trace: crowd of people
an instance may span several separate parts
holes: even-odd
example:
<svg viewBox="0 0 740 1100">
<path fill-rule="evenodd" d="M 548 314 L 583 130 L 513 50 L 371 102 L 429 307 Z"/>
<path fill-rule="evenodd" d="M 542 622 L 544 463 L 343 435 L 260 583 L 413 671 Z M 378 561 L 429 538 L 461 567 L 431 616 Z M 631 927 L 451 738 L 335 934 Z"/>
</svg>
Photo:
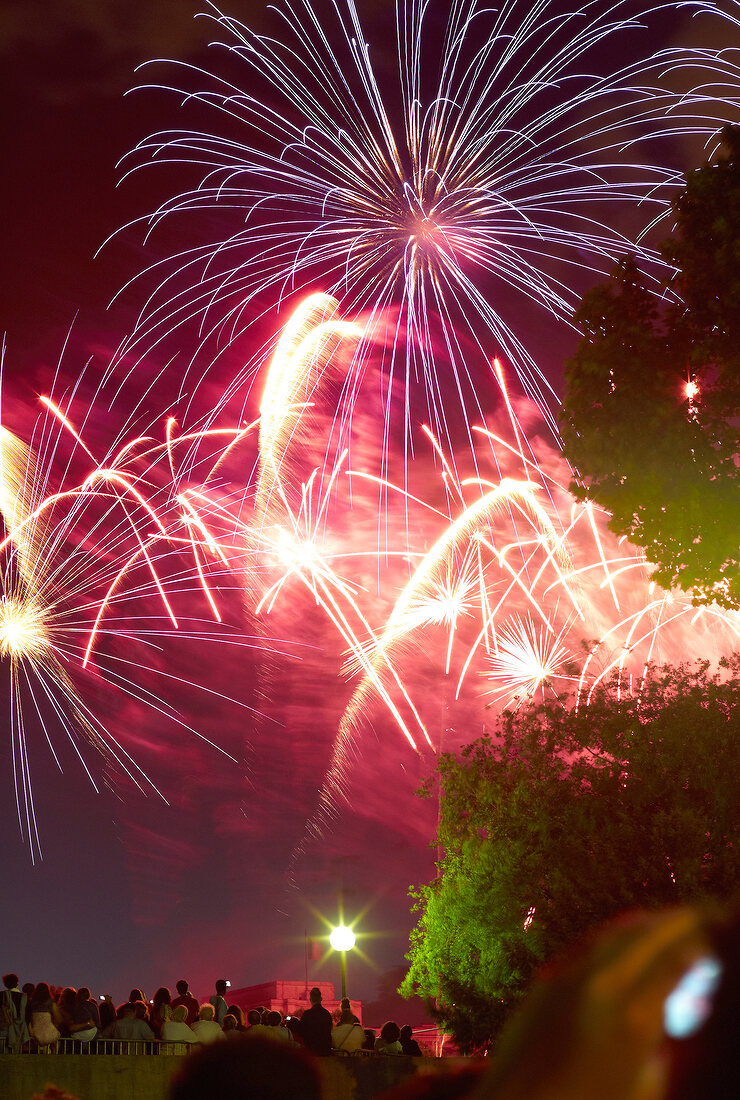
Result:
<svg viewBox="0 0 740 1100">
<path fill-rule="evenodd" d="M 19 986 L 18 975 L 10 973 L 3 976 L 4 988 L 0 997 L 0 1046 L 18 1052 L 38 1049 L 55 1051 L 60 1039 L 74 1039 L 79 1045 L 98 1040 L 196 1045 L 242 1036 L 301 1045 L 312 1053 L 323 1056 L 336 1052 L 351 1054 L 359 1051 L 417 1056 L 422 1054 L 409 1025 L 402 1028 L 390 1020 L 376 1034 L 375 1029 L 364 1029 L 345 998 L 334 1016 L 323 1006 L 321 992 L 317 987 L 310 991 L 310 1006 L 299 1015 L 285 1016 L 279 1011 L 260 1007 L 244 1012 L 239 1005 L 227 1003 L 228 985 L 223 979 L 216 982 L 214 995 L 202 1005 L 191 992 L 187 980 L 177 981 L 175 998 L 168 987 L 160 987 L 149 1002 L 140 988 L 131 989 L 128 1000 L 116 1008 L 109 995 L 94 1001 L 88 987 L 55 987 L 43 982 Z"/>
<path fill-rule="evenodd" d="M 253 1008 L 244 1022 L 239 1007 L 226 1004 L 227 983 L 220 983 L 207 1005 L 199 1005 L 182 981 L 175 1000 L 162 988 L 148 1005 L 138 989 L 118 1012 L 105 1002 L 99 1006 L 99 1034 L 133 1034 L 145 1027 L 146 1037 L 180 1035 L 204 1026 L 197 1051 L 181 1060 L 171 1081 L 169 1100 L 321 1100 L 335 1094 L 331 1073 L 354 1076 L 377 1088 L 392 1085 L 381 1100 L 615 1100 L 732 1100 L 740 1098 L 740 1059 L 737 1040 L 740 997 L 740 904 L 727 907 L 683 907 L 625 913 L 546 966 L 485 1057 L 476 1062 L 438 1061 L 433 1066 L 377 1060 L 372 1065 L 319 1062 L 313 1055 L 368 1049 L 387 1054 L 417 1054 L 408 1030 L 386 1022 L 377 1037 L 362 1027 L 345 1000 L 336 1021 L 323 1005 L 318 987 L 310 992 L 311 1005 L 298 1017 L 283 1020 L 279 1014 Z M 93 1033 L 92 1004 L 87 989 L 53 991 L 46 985 L 20 989 L 16 975 L 9 974 L 0 997 L 0 1033 L 12 1046 L 13 1027 L 24 1028 L 37 1044 L 50 1046 L 63 1029 L 75 1038 Z M 35 1100 L 77 1100 L 72 1094 L 47 1091 Z M 212 1042 L 236 1033 L 253 1037 L 241 1042 Z"/>
</svg>

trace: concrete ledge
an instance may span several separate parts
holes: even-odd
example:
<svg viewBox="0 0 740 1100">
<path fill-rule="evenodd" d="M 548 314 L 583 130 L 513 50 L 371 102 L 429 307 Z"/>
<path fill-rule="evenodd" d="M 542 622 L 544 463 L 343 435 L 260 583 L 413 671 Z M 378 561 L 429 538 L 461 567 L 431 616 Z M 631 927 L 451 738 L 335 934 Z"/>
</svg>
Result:
<svg viewBox="0 0 740 1100">
<path fill-rule="evenodd" d="M 67 1055 L 34 1054 L 30 1055 L 0 1055 L 0 1095 L 3 1100 L 28 1100 L 36 1092 L 42 1092 L 47 1083 L 51 1083 L 83 1100 L 166 1100 L 170 1078 L 184 1060 L 183 1056 L 89 1055 Z"/>
<path fill-rule="evenodd" d="M 42 1092 L 47 1083 L 52 1083 L 82 1100 L 167 1100 L 170 1078 L 188 1056 L 158 1055 L 56 1055 L 44 1054 L 18 1055 L 0 1054 L 0 1097 L 4 1100 L 29 1100 L 35 1092 Z M 326 1100 L 371 1100 L 415 1072 L 437 1073 L 451 1070 L 456 1059 L 414 1059 L 401 1056 L 355 1057 L 334 1056 L 320 1060 Z"/>
</svg>

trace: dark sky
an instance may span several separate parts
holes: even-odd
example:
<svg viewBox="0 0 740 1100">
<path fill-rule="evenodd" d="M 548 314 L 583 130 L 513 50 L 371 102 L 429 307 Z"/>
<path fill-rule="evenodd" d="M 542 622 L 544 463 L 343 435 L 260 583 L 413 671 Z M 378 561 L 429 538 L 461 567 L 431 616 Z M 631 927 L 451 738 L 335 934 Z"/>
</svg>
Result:
<svg viewBox="0 0 740 1100">
<path fill-rule="evenodd" d="M 142 798 L 124 778 L 105 773 L 100 795 L 93 796 L 70 752 L 63 752 L 64 776 L 58 774 L 39 730 L 31 722 L 29 738 L 44 858 L 35 868 L 16 834 L 9 737 L 0 745 L 1 807 L 6 877 L 2 965 L 27 979 L 84 985 L 122 1000 L 134 984 L 150 992 L 185 975 L 198 995 L 207 995 L 215 978 L 226 975 L 235 986 L 303 975 L 305 938 L 326 932 L 318 913 L 332 921 L 342 894 L 347 917 L 359 916 L 366 961 L 350 960 L 351 994 L 373 1001 L 379 975 L 401 967 L 411 925 L 407 887 L 431 876 L 435 808 L 412 793 L 433 768 L 431 756 L 416 757 L 381 715 L 370 716 L 345 775 L 349 801 L 320 839 L 299 847 L 331 756 L 334 732 L 351 691 L 341 673 L 343 646 L 309 602 L 283 605 L 262 629 L 242 614 L 243 594 L 235 592 L 226 633 L 271 648 L 270 659 L 257 661 L 232 645 L 167 640 L 142 678 L 160 692 L 158 673 L 170 671 L 182 679 L 171 702 L 236 761 L 182 732 L 161 716 L 121 700 L 90 677 L 79 682 L 169 799 Z M 137 83 L 133 68 L 157 55 L 204 63 L 208 33 L 189 0 L 78 0 L 5 0 L 0 11 L 0 83 L 2 87 L 3 216 L 0 327 L 6 335 L 2 420 L 16 428 L 33 423 L 38 391 L 47 389 L 70 325 L 74 324 L 61 375 L 74 379 L 93 356 L 79 392 L 82 405 L 118 343 L 129 332 L 140 303 L 134 290 L 107 309 L 112 296 L 168 242 L 142 246 L 141 234 L 129 233 L 92 258 L 105 238 L 152 206 L 148 180 L 133 180 L 118 188 L 117 161 L 153 128 L 170 125 L 165 100 L 123 93 Z M 449 704 L 430 661 L 416 667 L 414 683 L 439 741 L 449 727 Z M 455 715 L 456 728 L 479 733 L 487 717 L 474 692 Z M 377 535 L 374 512 L 360 496 L 347 528 L 370 542 Z M 173 398 L 165 380 L 146 412 L 160 430 Z M 557 346 L 534 334 L 556 375 L 571 338 L 563 333 Z M 97 442 L 120 421 L 100 405 L 89 427 Z M 261 3 L 234 3 L 234 12 L 257 27 L 264 18 Z M 377 600 L 378 623 L 404 578 L 392 570 L 384 597 Z M 371 28 L 388 25 L 391 6 L 381 1 L 368 5 Z M 163 364 L 148 358 L 131 386 L 137 394 Z M 329 959 L 308 977 L 338 979 L 337 959 Z M 369 406 L 357 429 L 371 439 L 373 411 Z M 439 492 L 437 470 L 419 489 Z"/>
<path fill-rule="evenodd" d="M 5 3 L 0 18 L 2 57 L 5 221 L 2 245 L 10 277 L 4 280 L 2 301 L 4 326 L 15 360 L 43 348 L 42 354 L 57 357 L 59 333 L 65 331 L 78 310 L 99 317 L 127 273 L 127 259 L 93 261 L 93 255 L 111 232 L 143 210 L 135 187 L 117 191 L 117 162 L 146 128 L 141 106 L 123 94 L 136 83 L 134 67 L 161 52 L 181 57 L 200 42 L 190 5 L 176 1 L 156 4 L 92 3 Z"/>
<path fill-rule="evenodd" d="M 83 984 L 121 1000 L 135 983 L 149 992 L 186 974 L 196 992 L 207 996 L 214 978 L 226 974 L 236 986 L 304 974 L 304 937 L 327 932 L 317 912 L 333 921 L 341 890 L 349 918 L 368 910 L 358 928 L 378 938 L 362 941 L 370 963 L 350 962 L 351 993 L 372 1001 L 379 974 L 402 965 L 410 920 L 407 887 L 430 874 L 431 862 L 426 846 L 434 816 L 419 809 L 420 822 L 405 839 L 395 812 L 386 827 L 375 799 L 359 826 L 350 819 L 296 867 L 301 889 L 292 888 L 286 871 L 322 778 L 342 701 L 336 689 L 342 650 L 337 645 L 327 658 L 313 661 L 309 696 L 299 673 L 286 674 L 278 689 L 323 712 L 320 721 L 279 714 L 261 731 L 253 730 L 248 713 L 196 696 L 189 701 L 202 729 L 239 758 L 237 764 L 164 733 L 156 720 L 131 711 L 143 764 L 156 772 L 173 805 L 142 798 L 121 784 L 94 797 L 73 758 L 64 760 L 64 776 L 59 775 L 37 731 L 29 737 L 44 860 L 34 868 L 16 833 L 9 738 L 2 745 L 4 858 L 13 900 L 3 921 L 4 965 L 30 980 Z M 196 60 L 206 35 L 188 0 L 153 3 L 108 0 L 75 3 L 4 3 L 0 15 L 3 128 L 3 278 L 0 294 L 0 326 L 6 334 L 4 417 L 10 424 L 31 423 L 36 393 L 47 385 L 70 326 L 74 323 L 62 370 L 74 378 L 92 354 L 94 375 L 133 321 L 136 296 L 106 311 L 110 299 L 147 259 L 135 234 L 92 258 L 103 240 L 127 221 L 148 211 L 149 195 L 136 181 L 117 189 L 117 162 L 152 126 L 145 99 L 123 95 L 137 81 L 133 71 L 138 63 L 159 56 Z M 241 662 L 230 654 L 204 663 L 184 648 L 171 660 L 179 673 L 252 704 L 254 688 Z M 411 793 L 430 766 L 410 763 L 411 772 L 397 788 L 412 817 L 418 813 Z M 338 967 L 330 959 L 308 976 L 337 979 Z M 390 776 L 408 764 L 395 752 Z M 370 784 L 382 770 L 372 766 L 364 774 Z M 318 633 L 314 644 L 332 646 Z M 315 744 L 317 724 L 324 739 Z"/>
</svg>

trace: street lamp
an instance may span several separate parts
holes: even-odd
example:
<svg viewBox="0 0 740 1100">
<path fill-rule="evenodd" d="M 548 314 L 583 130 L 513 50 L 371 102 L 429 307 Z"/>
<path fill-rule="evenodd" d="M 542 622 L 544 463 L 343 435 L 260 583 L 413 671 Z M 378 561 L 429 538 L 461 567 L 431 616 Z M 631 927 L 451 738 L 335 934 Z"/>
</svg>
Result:
<svg viewBox="0 0 740 1100">
<path fill-rule="evenodd" d="M 346 952 L 354 947 L 356 938 L 352 929 L 344 925 L 340 925 L 332 930 L 330 937 L 330 944 L 333 950 L 340 953 L 341 972 L 342 998 L 346 998 Z"/>
</svg>

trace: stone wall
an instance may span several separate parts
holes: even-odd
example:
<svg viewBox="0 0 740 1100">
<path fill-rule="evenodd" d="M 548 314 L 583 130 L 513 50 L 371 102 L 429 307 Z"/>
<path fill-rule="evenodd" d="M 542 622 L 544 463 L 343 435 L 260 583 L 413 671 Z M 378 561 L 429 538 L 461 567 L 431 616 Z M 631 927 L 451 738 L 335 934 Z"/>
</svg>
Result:
<svg viewBox="0 0 740 1100">
<path fill-rule="evenodd" d="M 112 1055 L 51 1055 L 47 1054 L 15 1055 L 0 1055 L 0 1095 L 3 1100 L 29 1100 L 35 1092 L 42 1092 L 46 1083 L 52 1083 L 82 1100 L 165 1100 L 171 1075 L 184 1059 L 180 1056 Z"/>
<path fill-rule="evenodd" d="M 35 1092 L 42 1092 L 46 1083 L 52 1083 L 82 1100 L 166 1100 L 170 1078 L 184 1060 L 183 1056 L 163 1055 L 22 1055 L 0 1054 L 0 1097 L 4 1100 L 29 1100 Z M 457 1059 L 414 1059 L 402 1057 L 333 1057 L 321 1060 L 325 1100 L 370 1100 L 414 1073 L 450 1072 Z"/>
</svg>

